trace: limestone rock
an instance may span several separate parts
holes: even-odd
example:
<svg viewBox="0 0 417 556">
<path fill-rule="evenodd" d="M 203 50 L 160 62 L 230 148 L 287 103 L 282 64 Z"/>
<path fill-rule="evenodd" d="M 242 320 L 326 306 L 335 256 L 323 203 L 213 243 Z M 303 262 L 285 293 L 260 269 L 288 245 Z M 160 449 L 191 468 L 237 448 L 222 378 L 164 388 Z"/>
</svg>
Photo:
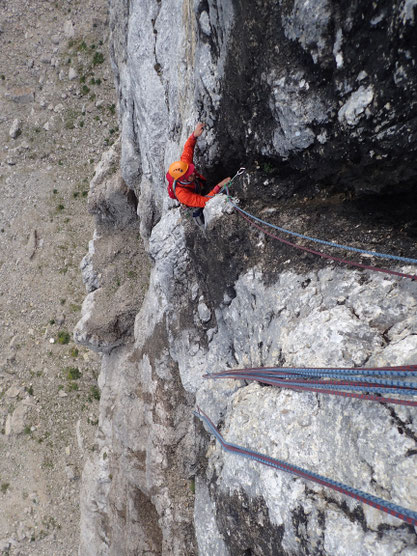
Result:
<svg viewBox="0 0 417 556">
<path fill-rule="evenodd" d="M 68 79 L 71 81 L 77 79 L 78 75 L 77 71 L 72 67 L 69 70 L 68 75 Z"/>
<path fill-rule="evenodd" d="M 5 431 L 6 436 L 17 435 L 22 434 L 25 429 L 25 421 L 27 410 L 27 406 L 22 402 L 20 402 L 11 414 L 8 415 L 6 420 Z"/>
<path fill-rule="evenodd" d="M 23 390 L 22 388 L 16 385 L 15 385 L 11 387 L 6 391 L 5 396 L 8 398 L 15 398 L 19 397 L 20 394 L 22 394 Z"/>
<path fill-rule="evenodd" d="M 70 39 L 74 37 L 75 33 L 75 31 L 73 23 L 71 20 L 67 20 L 64 25 L 64 33 L 66 38 Z"/>
<path fill-rule="evenodd" d="M 220 218 L 226 218 L 233 212 L 233 208 L 227 199 L 226 195 L 220 194 L 217 195 L 206 204 L 204 211 L 206 228 L 209 230 L 214 229 L 216 222 Z M 234 203 L 238 203 L 238 199 L 232 199 Z"/>
<path fill-rule="evenodd" d="M 29 236 L 29 239 L 26 248 L 26 252 L 29 259 L 32 260 L 35 255 L 38 245 L 38 235 L 37 230 L 32 230 Z"/>
<path fill-rule="evenodd" d="M 83 258 L 80 264 L 80 268 L 82 273 L 83 281 L 86 287 L 88 293 L 89 293 L 99 288 L 100 285 L 99 280 L 98 272 L 94 270 L 93 262 L 94 248 L 94 242 L 92 239 L 89 243 L 89 251 Z"/>
<path fill-rule="evenodd" d="M 90 191 L 88 201 L 89 211 L 97 216 L 99 223 L 115 226 L 122 228 L 137 223 L 136 206 L 136 198 L 134 193 L 128 188 L 117 170 L 120 153 L 120 145 L 117 141 L 113 147 L 104 153 L 100 162 L 96 169 L 96 173 L 90 185 Z"/>
<path fill-rule="evenodd" d="M 16 139 L 22 132 L 21 125 L 22 127 L 22 122 L 17 118 L 13 120 L 11 127 L 9 131 L 9 135 L 12 139 Z"/>
<path fill-rule="evenodd" d="M 386 241 L 394 251 L 414 250 L 413 239 L 401 227 L 369 216 L 371 201 L 363 201 L 357 213 L 348 196 L 367 193 L 412 191 L 417 173 L 415 108 L 416 79 L 413 62 L 415 24 L 411 2 L 394 1 L 386 11 L 376 2 L 364 12 L 361 3 L 334 6 L 329 1 L 184 3 L 144 1 L 137 5 L 115 0 L 109 4 L 112 47 L 121 123 L 121 166 L 123 181 L 136 196 L 142 232 L 153 264 L 147 295 L 141 308 L 127 307 L 127 293 L 113 280 L 113 291 L 105 288 L 115 276 L 116 259 L 102 253 L 116 252 L 114 232 L 128 231 L 133 214 L 120 181 L 113 181 L 110 162 L 103 163 L 91 185 L 90 208 L 95 213 L 98 233 L 90 258 L 85 263 L 92 290 L 101 256 L 99 288 L 88 294 L 76 337 L 104 354 L 99 384 L 102 392 L 97 454 L 87 464 L 83 480 L 81 547 L 82 553 L 225 554 L 413 554 L 416 549 L 415 531 L 388 515 L 303 480 L 225 452 L 191 415 L 196 403 L 219 425 L 227 440 L 281 458 L 415 509 L 416 418 L 412 410 L 312 393 L 303 393 L 229 380 L 205 380 L 203 374 L 240 366 L 356 366 L 412 362 L 415 353 L 417 282 L 329 263 L 276 243 L 229 211 L 222 195 L 206 204 L 206 233 L 196 229 L 183 210 L 167 199 L 164 175 L 168 164 L 181 156 L 181 149 L 199 117 L 208 125 L 196 148 L 195 160 L 213 184 L 249 159 L 252 172 L 234 183 L 234 193 L 245 209 L 295 230 L 316 231 L 351 242 L 379 245 Z M 118 309 L 124 304 L 129 317 L 120 335 Z M 182 478 L 195 477 L 195 493 L 190 497 Z M 341 217 L 340 223 L 327 208 L 327 201 Z M 135 311 L 134 344 L 130 329 Z M 104 457 L 111 445 L 111 458 Z"/>
<path fill-rule="evenodd" d="M 358 90 L 353 93 L 339 111 L 338 114 L 338 118 L 341 123 L 346 122 L 348 125 L 353 126 L 357 125 L 365 110 L 371 103 L 374 97 L 374 93 L 372 85 L 365 89 L 362 85 Z"/>
<path fill-rule="evenodd" d="M 211 317 L 211 312 L 207 306 L 204 302 L 200 302 L 198 305 L 198 313 L 200 320 L 204 323 L 206 323 L 210 321 Z"/>
<path fill-rule="evenodd" d="M 35 93 L 33 89 L 26 87 L 19 87 L 7 92 L 5 95 L 6 99 L 11 100 L 18 104 L 28 104 L 35 101 Z"/>
<path fill-rule="evenodd" d="M 125 309 L 129 306 L 129 300 L 123 301 L 123 290 L 119 291 L 121 304 L 115 304 L 114 299 L 110 303 L 105 291 L 100 288 L 87 295 L 83 303 L 82 310 L 82 318 L 78 323 L 74 330 L 74 338 L 76 342 L 98 352 L 108 353 L 116 347 L 120 345 L 126 340 L 125 336 L 130 332 L 136 313 Z"/>
</svg>

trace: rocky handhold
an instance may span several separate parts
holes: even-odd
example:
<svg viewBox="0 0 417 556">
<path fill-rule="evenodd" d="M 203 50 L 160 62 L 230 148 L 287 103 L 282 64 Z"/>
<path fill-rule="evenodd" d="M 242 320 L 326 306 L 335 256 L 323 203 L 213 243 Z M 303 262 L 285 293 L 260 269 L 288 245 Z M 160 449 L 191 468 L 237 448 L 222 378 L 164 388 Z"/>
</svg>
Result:
<svg viewBox="0 0 417 556">
<path fill-rule="evenodd" d="M 403 24 L 405 24 L 414 25 L 416 20 L 417 2 L 417 0 L 405 0 L 405 1 L 402 8 L 401 15 L 402 20 Z"/>
<path fill-rule="evenodd" d="M 338 118 L 341 123 L 346 123 L 350 126 L 354 126 L 358 124 L 360 119 L 363 115 L 365 110 L 371 103 L 374 97 L 374 91 L 372 85 L 366 88 L 362 86 L 354 92 L 338 112 Z"/>
<path fill-rule="evenodd" d="M 203 301 L 200 301 L 198 305 L 198 313 L 200 320 L 204 323 L 206 323 L 210 321 L 211 317 L 211 311 Z"/>
<path fill-rule="evenodd" d="M 214 229 L 215 225 L 219 223 L 219 219 L 224 218 L 228 219 L 228 215 L 232 214 L 234 211 L 233 207 L 229 201 L 226 194 L 218 194 L 206 204 L 204 211 L 205 219 L 205 224 L 208 231 Z M 237 199 L 232 198 L 231 201 L 236 204 L 240 203 Z"/>
<path fill-rule="evenodd" d="M 200 22 L 200 27 L 204 34 L 205 34 L 209 37 L 211 33 L 210 22 L 208 14 L 206 11 L 202 11 L 200 17 L 199 24 Z"/>
<path fill-rule="evenodd" d="M 22 127 L 22 121 L 17 118 L 13 120 L 13 121 L 9 131 L 9 135 L 12 139 L 16 139 L 22 132 L 21 125 Z"/>
</svg>

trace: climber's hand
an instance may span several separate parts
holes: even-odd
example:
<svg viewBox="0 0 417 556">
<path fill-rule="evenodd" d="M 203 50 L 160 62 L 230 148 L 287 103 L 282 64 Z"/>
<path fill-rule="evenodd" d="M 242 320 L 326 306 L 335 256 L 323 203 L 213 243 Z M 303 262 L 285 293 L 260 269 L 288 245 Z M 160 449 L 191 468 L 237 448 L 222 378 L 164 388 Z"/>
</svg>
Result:
<svg viewBox="0 0 417 556">
<path fill-rule="evenodd" d="M 193 133 L 196 138 L 200 136 L 203 132 L 205 124 L 201 122 L 197 123 L 197 124 Z"/>
<path fill-rule="evenodd" d="M 224 179 L 217 185 L 221 187 L 222 187 L 231 181 L 231 177 L 228 177 Z"/>
</svg>

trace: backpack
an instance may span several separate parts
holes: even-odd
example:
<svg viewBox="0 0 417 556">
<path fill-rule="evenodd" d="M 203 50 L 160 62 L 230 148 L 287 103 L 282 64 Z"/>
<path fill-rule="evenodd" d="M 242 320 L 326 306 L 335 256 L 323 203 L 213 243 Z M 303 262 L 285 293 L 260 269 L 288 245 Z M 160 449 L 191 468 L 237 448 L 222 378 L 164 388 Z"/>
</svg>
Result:
<svg viewBox="0 0 417 556">
<path fill-rule="evenodd" d="M 178 199 L 175 192 L 177 180 L 173 180 L 173 179 L 167 172 L 166 177 L 168 182 L 167 191 L 170 198 L 178 201 Z M 197 177 L 194 183 L 195 183 L 196 192 L 200 194 L 204 188 L 204 183 L 206 180 L 203 175 L 197 174 Z"/>
<path fill-rule="evenodd" d="M 176 184 L 176 180 L 172 181 L 169 181 L 167 188 L 168 194 L 171 199 L 178 200 L 175 193 Z"/>
</svg>

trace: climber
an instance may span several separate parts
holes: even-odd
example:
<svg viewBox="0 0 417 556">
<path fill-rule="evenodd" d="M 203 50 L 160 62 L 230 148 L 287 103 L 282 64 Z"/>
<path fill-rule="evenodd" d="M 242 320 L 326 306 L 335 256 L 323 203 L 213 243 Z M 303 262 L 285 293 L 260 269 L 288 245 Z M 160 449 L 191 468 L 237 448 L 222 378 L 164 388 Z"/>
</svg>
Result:
<svg viewBox="0 0 417 556">
<path fill-rule="evenodd" d="M 175 198 L 181 203 L 189 207 L 196 208 L 193 212 L 193 216 L 198 225 L 204 225 L 204 217 L 203 210 L 207 202 L 216 194 L 221 190 L 223 186 L 229 182 L 231 178 L 227 177 L 218 184 L 208 193 L 204 195 L 205 183 L 206 179 L 196 171 L 193 161 L 194 150 L 197 139 L 203 133 L 204 123 L 199 122 L 196 126 L 194 131 L 186 142 L 180 160 L 171 164 L 165 178 L 169 181 L 168 192 L 171 198 Z"/>
</svg>

